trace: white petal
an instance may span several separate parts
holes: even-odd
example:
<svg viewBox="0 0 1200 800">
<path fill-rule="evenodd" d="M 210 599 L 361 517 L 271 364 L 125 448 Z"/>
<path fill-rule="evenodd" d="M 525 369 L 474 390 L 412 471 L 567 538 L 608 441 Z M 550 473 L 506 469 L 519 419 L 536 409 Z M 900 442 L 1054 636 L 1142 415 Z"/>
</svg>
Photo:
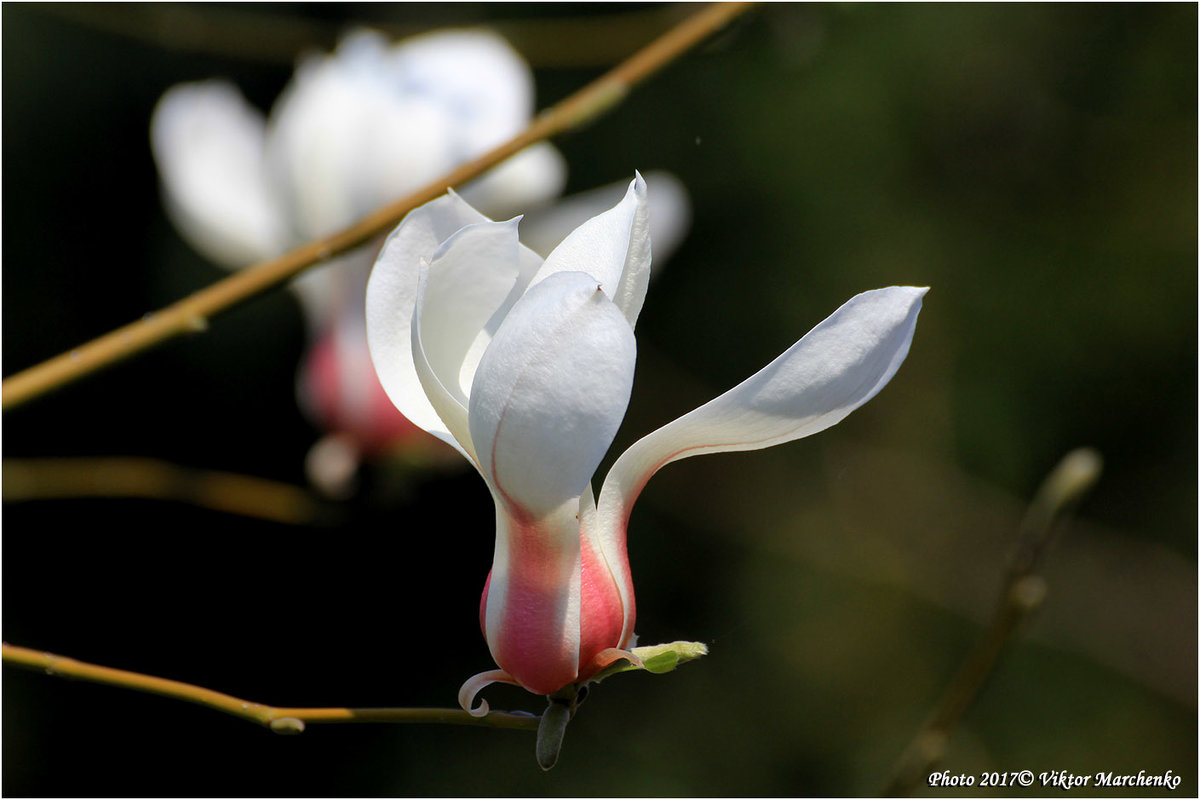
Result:
<svg viewBox="0 0 1200 800">
<path fill-rule="evenodd" d="M 519 273 L 518 219 L 507 222 L 484 222 L 464 227 L 451 236 L 438 250 L 431 261 L 423 302 L 417 305 L 422 318 L 420 333 L 425 355 L 446 390 L 465 407 L 476 367 L 499 322 L 494 316 L 501 305 L 509 296 Z"/>
<path fill-rule="evenodd" d="M 394 48 L 389 57 L 387 79 L 399 85 L 406 94 L 426 96 L 450 113 L 455 144 L 464 150 L 458 156 L 462 160 L 481 153 L 505 141 L 522 129 L 534 110 L 534 84 L 529 68 L 515 51 L 500 37 L 484 30 L 459 30 L 433 33 L 407 39 Z"/>
<path fill-rule="evenodd" d="M 454 438 L 430 402 L 421 383 L 413 358 L 412 327 L 422 260 L 431 260 L 444 241 L 466 226 L 490 221 L 455 194 L 451 193 L 410 212 L 385 242 L 371 274 L 366 295 L 368 341 L 373 361 L 381 383 L 393 403 L 413 424 L 456 446 Z M 521 245 L 518 249 L 520 278 L 493 315 L 499 320 L 520 294 L 520 289 L 541 264 L 541 259 Z M 488 265 L 480 265 L 483 282 L 492 285 Z M 492 331 L 498 322 L 489 320 L 485 330 Z M 462 381 L 451 381 L 452 385 L 466 386 Z"/>
<path fill-rule="evenodd" d="M 603 528 L 623 527 L 630 505 L 650 476 L 662 466 L 679 459 L 705 453 L 759 449 L 811 435 L 832 426 L 874 396 L 891 379 L 908 353 L 925 288 L 892 287 L 863 293 L 851 299 L 770 364 L 738 386 L 638 441 L 618 459 L 609 473 L 600 495 L 598 511 Z"/>
<path fill-rule="evenodd" d="M 544 204 L 562 192 L 566 181 L 566 163 L 564 157 L 552 145 L 541 143 L 523 150 L 462 187 L 459 192 L 468 202 L 494 218 L 507 218 Z M 526 239 L 527 229 L 523 221 L 521 239 Z M 611 200 L 606 208 L 619 199 L 619 195 Z"/>
<path fill-rule="evenodd" d="M 289 205 L 288 214 L 297 238 L 303 240 L 325 236 L 346 226 L 356 218 L 352 188 L 357 170 L 354 160 L 363 152 L 368 120 L 373 116 L 370 94 L 341 73 L 334 59 L 313 57 L 303 64 L 274 105 L 269 122 L 268 139 L 269 164 L 273 177 Z"/>
<path fill-rule="evenodd" d="M 628 404 L 637 352 L 633 332 L 623 315 L 598 288 L 594 277 L 579 273 L 559 273 L 532 288 L 513 307 L 478 366 L 471 392 L 469 411 L 471 433 L 483 471 L 503 497 L 534 515 L 544 514 L 583 493 L 616 432 Z"/>
<path fill-rule="evenodd" d="M 689 195 L 682 181 L 671 173 L 656 170 L 646 176 L 650 221 L 650 235 L 653 243 L 656 262 L 661 270 L 661 265 L 675 253 L 691 227 L 691 205 Z"/>
<path fill-rule="evenodd" d="M 290 214 L 298 237 L 305 239 L 328 235 L 348 225 L 380 205 L 408 193 L 450 168 L 455 163 L 450 140 L 453 119 L 432 99 L 406 91 L 404 86 L 386 78 L 389 55 L 385 39 L 376 33 L 360 30 L 346 37 L 333 55 L 306 58 L 272 110 L 268 133 L 268 148 L 271 170 L 291 203 Z"/>
<path fill-rule="evenodd" d="M 525 214 L 521 226 L 521 240 L 537 253 L 548 254 L 575 228 L 619 202 L 627 190 L 628 183 L 621 181 L 574 194 Z M 669 172 L 653 171 L 644 175 L 647 186 L 650 232 L 655 263 L 654 274 L 658 273 L 662 265 L 676 250 L 689 229 L 691 220 L 691 205 L 686 189 L 680 180 Z"/>
<path fill-rule="evenodd" d="M 453 384 L 449 385 L 443 382 L 426 355 L 421 333 L 423 326 L 422 314 L 429 274 L 429 265 L 422 262 L 415 309 L 411 322 L 412 358 L 417 378 L 426 399 L 440 423 L 440 427 L 427 430 L 435 436 L 452 445 L 470 461 L 478 466 L 478 462 L 467 424 L 467 414 L 465 401 L 452 391 Z"/>
<path fill-rule="evenodd" d="M 269 190 L 264 157 L 264 121 L 261 113 L 248 104 L 236 88 L 223 80 L 177 85 L 166 92 L 156 106 L 151 119 L 151 144 L 162 182 L 168 211 L 181 234 L 201 253 L 224 266 L 235 269 L 280 254 L 288 245 L 280 210 Z"/>
<path fill-rule="evenodd" d="M 452 193 L 411 211 L 385 242 L 371 274 L 366 293 L 366 307 L 368 342 L 373 362 L 381 383 L 393 403 L 413 423 L 444 441 L 457 445 L 425 394 L 414 363 L 412 343 L 412 321 L 416 304 L 422 260 L 431 260 L 441 243 L 465 226 L 489 220 Z"/>
<path fill-rule="evenodd" d="M 591 275 L 600 283 L 604 291 L 621 310 L 632 327 L 635 323 L 643 303 L 650 274 L 651 254 L 646 183 L 638 174 L 630 184 L 623 199 L 613 208 L 588 220 L 573 231 L 553 250 L 533 280 L 535 284 L 558 272 L 578 271 Z"/>
</svg>

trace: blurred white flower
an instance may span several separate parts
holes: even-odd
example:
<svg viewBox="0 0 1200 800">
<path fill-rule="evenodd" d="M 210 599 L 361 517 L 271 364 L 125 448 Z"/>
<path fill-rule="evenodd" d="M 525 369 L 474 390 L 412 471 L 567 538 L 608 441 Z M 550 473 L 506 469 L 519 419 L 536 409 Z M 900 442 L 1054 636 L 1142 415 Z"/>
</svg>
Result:
<svg viewBox="0 0 1200 800">
<path fill-rule="evenodd" d="M 377 32 L 358 30 L 345 37 L 333 54 L 305 55 L 267 118 L 248 103 L 234 85 L 218 79 L 179 85 L 164 93 L 151 121 L 151 141 L 168 214 L 184 238 L 201 253 L 225 267 L 236 268 L 277 256 L 305 242 L 328 235 L 513 137 L 527 125 L 534 110 L 534 84 L 529 68 L 502 39 L 486 31 L 436 32 L 392 44 Z M 346 451 L 377 452 L 419 434 L 384 397 L 367 355 L 362 304 L 374 250 L 365 247 L 294 280 L 310 328 L 310 346 L 298 375 L 297 394 L 307 416 L 341 443 L 313 451 L 315 460 L 337 451 L 338 469 L 327 465 L 310 471 L 327 486 L 339 483 L 327 476 L 347 474 Z M 461 194 L 496 216 L 546 205 L 565 185 L 566 165 L 557 150 L 545 143 L 530 147 L 463 187 Z M 679 232 L 687 226 L 686 197 L 669 175 L 664 181 L 664 218 L 675 218 Z M 544 240 L 551 243 L 571 229 L 551 219 L 542 227 Z"/>
<path fill-rule="evenodd" d="M 392 45 L 379 33 L 360 29 L 346 36 L 332 55 L 306 55 L 267 118 L 253 108 L 233 85 L 219 79 L 179 85 L 168 90 L 154 109 L 150 136 L 172 219 L 195 248 L 228 267 L 237 268 L 339 230 L 383 204 L 400 197 L 514 136 L 526 126 L 534 110 L 534 83 L 528 67 L 502 39 L 486 31 L 452 31 L 427 34 Z M 491 190 L 505 205 L 532 206 L 558 195 L 565 181 L 565 163 L 553 147 L 541 143 L 519 154 L 497 177 L 514 176 Z"/>
</svg>

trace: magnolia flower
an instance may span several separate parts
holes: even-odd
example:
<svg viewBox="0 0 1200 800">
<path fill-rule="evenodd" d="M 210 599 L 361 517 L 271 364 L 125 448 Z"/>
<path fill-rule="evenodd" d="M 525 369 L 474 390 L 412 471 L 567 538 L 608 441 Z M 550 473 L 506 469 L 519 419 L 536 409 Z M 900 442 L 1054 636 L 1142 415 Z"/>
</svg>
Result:
<svg viewBox="0 0 1200 800">
<path fill-rule="evenodd" d="M 514 136 L 526 126 L 534 110 L 534 84 L 528 67 L 502 39 L 485 31 L 447 31 L 420 36 L 392 45 L 378 32 L 358 29 L 345 37 L 333 54 L 302 57 L 291 80 L 266 118 L 228 81 L 211 80 L 174 86 L 159 101 L 151 122 L 151 143 L 164 185 L 167 208 L 180 232 L 198 249 L 231 269 L 274 256 L 304 242 L 333 233 L 387 202 L 398 198 Z M 500 214 L 551 198 L 560 192 L 566 175 L 562 158 L 551 146 L 541 143 L 505 163 L 471 189 Z"/>
<path fill-rule="evenodd" d="M 150 123 L 152 148 L 160 172 L 167 211 L 179 231 L 198 251 L 227 268 L 240 268 L 337 231 L 385 203 L 397 199 L 514 136 L 527 125 L 534 108 L 534 84 L 529 68 L 501 38 L 484 31 L 449 31 L 420 36 L 392 45 L 381 34 L 361 29 L 346 36 L 332 55 L 307 55 L 267 117 L 251 106 L 230 82 L 214 80 L 178 85 L 164 93 Z M 318 484 L 335 491 L 351 476 L 360 456 L 373 456 L 401 444 L 408 452 L 421 447 L 419 430 L 398 413 L 379 385 L 367 353 L 363 297 L 375 251 L 368 246 L 294 280 L 311 335 L 297 378 L 298 404 L 312 421 L 330 433 L 309 453 L 310 474 Z M 602 209 L 594 197 L 579 197 L 561 209 L 547 204 L 565 184 L 565 162 L 552 145 L 533 145 L 462 188 L 462 196 L 496 217 L 539 206 L 539 240 L 547 251 L 575 225 L 564 226 L 563 216 L 584 218 Z M 686 195 L 670 175 L 652 178 L 664 236 L 677 240 L 687 225 Z"/>
<path fill-rule="evenodd" d="M 161 175 L 165 206 L 178 231 L 200 252 L 226 268 L 241 268 L 334 232 L 512 137 L 527 125 L 534 110 L 534 83 L 527 65 L 501 38 L 483 31 L 450 31 L 416 37 L 393 46 L 381 34 L 361 29 L 344 38 L 335 53 L 305 56 L 267 119 L 230 83 L 214 80 L 178 85 L 164 93 L 151 121 L 151 145 Z M 401 443 L 409 450 L 422 447 L 420 431 L 395 410 L 379 386 L 367 354 L 363 297 L 375 250 L 364 247 L 293 282 L 306 316 L 310 342 L 297 375 L 297 397 L 307 416 L 330 434 L 310 454 L 310 474 L 322 485 L 333 488 L 351 475 L 359 457 L 376 455 Z M 553 147 L 543 143 L 527 149 L 463 189 L 496 215 L 547 201 L 563 190 L 566 163 Z"/>
<path fill-rule="evenodd" d="M 888 382 L 907 354 L 925 288 L 893 287 L 859 294 L 758 373 L 735 388 L 638 441 L 615 462 L 596 501 L 589 484 L 624 415 L 632 387 L 636 347 L 633 329 L 645 296 L 651 261 L 646 185 L 639 174 L 617 206 L 581 224 L 543 260 L 518 241 L 518 219 L 494 223 L 453 192 L 411 212 L 387 239 L 369 282 L 366 313 L 371 356 L 388 396 L 411 421 L 457 449 L 480 472 L 495 502 L 497 530 L 493 565 L 481 601 L 481 625 L 498 668 L 470 678 L 459 693 L 460 704 L 477 716 L 487 713 L 487 702 L 472 710 L 475 694 L 489 682 L 507 682 L 545 695 L 587 680 L 618 658 L 631 658 L 635 616 L 634 592 L 626 550 L 626 532 L 631 506 L 650 476 L 667 463 L 701 453 L 755 449 L 790 441 L 830 427 L 872 397 Z"/>
</svg>

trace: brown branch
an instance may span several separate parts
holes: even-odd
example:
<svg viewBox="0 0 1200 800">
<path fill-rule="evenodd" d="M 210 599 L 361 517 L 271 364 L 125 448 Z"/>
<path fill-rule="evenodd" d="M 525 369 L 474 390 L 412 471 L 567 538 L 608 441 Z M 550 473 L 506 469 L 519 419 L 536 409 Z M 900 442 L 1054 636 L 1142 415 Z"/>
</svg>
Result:
<svg viewBox="0 0 1200 800">
<path fill-rule="evenodd" d="M 91 458 L 4 459 L 1 486 L 4 501 L 9 502 L 86 497 L 120 497 L 179 501 L 218 511 L 293 525 L 308 525 L 325 521 L 331 510 L 304 488 L 256 477 L 232 473 L 188 468 L 157 459 L 132 457 Z"/>
<path fill-rule="evenodd" d="M 532 714 L 492 711 L 483 717 L 475 717 L 460 709 L 426 708 L 326 708 L 274 707 L 249 701 L 209 689 L 178 681 L 88 663 L 62 656 L 3 643 L 3 662 L 59 676 L 121 687 L 194 703 L 261 725 L 279 734 L 296 734 L 302 732 L 308 723 L 341 723 L 374 722 L 420 724 L 453 724 L 536 731 L 540 719 Z"/>
<path fill-rule="evenodd" d="M 322 240 L 311 242 L 279 257 L 239 271 L 163 309 L 8 378 L 2 383 L 2 406 L 5 411 L 176 336 L 204 330 L 211 316 L 233 307 L 279 285 L 315 265 L 364 244 L 396 225 L 409 211 L 444 194 L 449 187 L 458 186 L 531 145 L 584 124 L 620 101 L 634 86 L 718 30 L 749 7 L 748 3 L 721 3 L 704 7 L 600 78 L 539 115 L 522 133 L 481 157 L 459 167 L 403 199 L 379 209 L 349 227 Z"/>
</svg>

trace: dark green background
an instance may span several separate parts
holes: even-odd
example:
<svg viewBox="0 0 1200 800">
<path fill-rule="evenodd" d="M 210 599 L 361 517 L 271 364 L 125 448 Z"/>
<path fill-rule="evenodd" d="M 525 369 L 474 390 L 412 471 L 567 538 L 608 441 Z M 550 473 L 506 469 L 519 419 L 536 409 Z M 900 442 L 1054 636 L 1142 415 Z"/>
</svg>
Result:
<svg viewBox="0 0 1200 800">
<path fill-rule="evenodd" d="M 188 704 L 4 668 L 3 791 L 7 796 L 847 795 L 875 793 L 989 615 L 1023 506 L 1044 474 L 1071 448 L 1090 444 L 1105 456 L 1105 475 L 1046 558 L 1047 602 L 952 739 L 944 766 L 953 771 L 1175 772 L 1184 779 L 1175 795 L 1196 795 L 1197 13 L 1195 4 L 875 5 L 767 5 L 651 80 L 599 122 L 556 142 L 571 164 L 571 191 L 629 177 L 634 169 L 669 168 L 687 184 L 695 207 L 692 233 L 652 286 L 639 325 L 639 366 L 632 404 L 612 452 L 754 372 L 857 291 L 893 284 L 931 285 L 909 360 L 882 395 L 830 432 L 766 452 L 705 457 L 670 466 L 650 483 L 632 518 L 630 541 L 642 641 L 706 640 L 713 654 L 668 676 L 626 675 L 599 686 L 570 727 L 559 766 L 542 775 L 528 733 L 438 727 L 322 726 L 290 739 Z M 478 596 L 490 562 L 493 521 L 488 494 L 475 474 L 404 476 L 376 469 L 332 525 L 291 528 L 160 501 L 11 502 L 4 507 L 4 641 L 179 679 L 277 705 L 452 705 L 460 682 L 491 665 L 477 623 Z M 556 101 L 644 42 L 674 9 L 625 5 L 51 6 L 3 5 L 3 371 L 6 376 L 156 309 L 222 276 L 178 239 L 161 210 L 146 128 L 155 100 L 173 83 L 225 75 L 265 110 L 287 81 L 299 43 L 329 48 L 344 25 L 363 21 L 395 31 L 500 21 L 537 70 L 540 106 Z M 173 343 L 4 415 L 4 456 L 142 455 L 299 483 L 314 432 L 295 408 L 292 383 L 305 332 L 292 296 L 281 290 L 214 319 L 208 333 Z M 488 693 L 495 707 L 539 710 L 540 699 L 503 686 Z M 628 20 L 628 29 L 579 38 L 578 19 Z"/>
</svg>

